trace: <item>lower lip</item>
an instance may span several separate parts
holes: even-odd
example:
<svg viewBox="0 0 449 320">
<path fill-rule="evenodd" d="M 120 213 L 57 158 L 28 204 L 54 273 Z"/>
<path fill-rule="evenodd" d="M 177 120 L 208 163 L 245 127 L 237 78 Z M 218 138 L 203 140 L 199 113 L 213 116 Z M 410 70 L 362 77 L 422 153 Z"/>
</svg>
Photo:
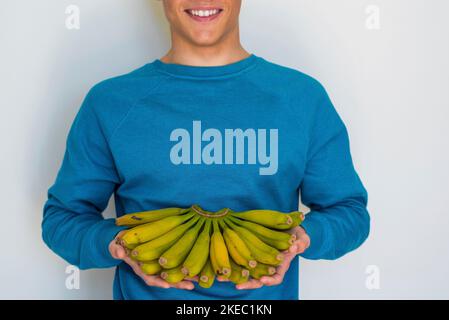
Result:
<svg viewBox="0 0 449 320">
<path fill-rule="evenodd" d="M 192 18 L 194 20 L 200 22 L 209 22 L 214 20 L 218 18 L 220 15 L 222 11 L 217 12 L 219 13 L 209 16 L 205 17 L 197 16 L 193 15 L 188 12 L 186 12 L 188 16 Z"/>
</svg>

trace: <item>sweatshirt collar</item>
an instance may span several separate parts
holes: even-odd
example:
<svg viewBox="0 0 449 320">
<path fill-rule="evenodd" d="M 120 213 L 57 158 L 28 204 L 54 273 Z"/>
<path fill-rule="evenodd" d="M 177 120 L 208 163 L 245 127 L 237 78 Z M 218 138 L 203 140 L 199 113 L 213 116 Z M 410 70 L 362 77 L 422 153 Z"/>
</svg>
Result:
<svg viewBox="0 0 449 320">
<path fill-rule="evenodd" d="M 159 59 L 154 60 L 153 64 L 156 70 L 174 76 L 192 78 L 212 78 L 227 77 L 240 74 L 240 73 L 249 69 L 255 65 L 260 58 L 251 53 L 248 57 L 230 64 L 219 66 L 194 66 L 170 63 L 163 62 Z"/>
</svg>

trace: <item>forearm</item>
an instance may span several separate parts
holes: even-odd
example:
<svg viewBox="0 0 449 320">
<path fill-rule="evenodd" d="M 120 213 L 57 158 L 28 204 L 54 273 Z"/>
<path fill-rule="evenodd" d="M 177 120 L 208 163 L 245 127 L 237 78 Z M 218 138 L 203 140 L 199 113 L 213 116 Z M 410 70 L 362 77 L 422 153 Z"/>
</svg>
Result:
<svg viewBox="0 0 449 320">
<path fill-rule="evenodd" d="M 48 246 L 52 250 L 68 262 L 82 269 L 97 268 L 106 268 L 118 265 L 121 262 L 111 257 L 108 250 L 109 243 L 113 240 L 116 234 L 124 228 L 115 226 L 113 219 L 103 219 L 101 215 L 87 213 L 81 214 L 68 211 L 53 204 L 49 200 L 44 208 L 44 218 L 42 224 L 42 236 L 44 241 Z"/>
<path fill-rule="evenodd" d="M 310 247 L 300 256 L 309 259 L 327 259 L 331 260 L 336 259 L 357 248 L 365 241 L 368 236 L 370 229 L 370 218 L 366 206 L 366 198 L 361 197 L 347 200 L 336 205 L 318 210 L 313 210 L 307 215 L 305 220 L 302 225 L 311 239 Z"/>
<path fill-rule="evenodd" d="M 104 268 L 113 267 L 119 264 L 120 260 L 112 258 L 108 250 L 109 244 L 115 236 L 123 227 L 116 226 L 113 219 L 105 219 L 95 214 L 80 214 L 68 211 L 48 203 L 47 203 L 44 209 L 44 218 L 42 222 L 42 237 L 47 246 L 57 254 L 68 262 L 82 269 L 97 268 Z"/>
</svg>

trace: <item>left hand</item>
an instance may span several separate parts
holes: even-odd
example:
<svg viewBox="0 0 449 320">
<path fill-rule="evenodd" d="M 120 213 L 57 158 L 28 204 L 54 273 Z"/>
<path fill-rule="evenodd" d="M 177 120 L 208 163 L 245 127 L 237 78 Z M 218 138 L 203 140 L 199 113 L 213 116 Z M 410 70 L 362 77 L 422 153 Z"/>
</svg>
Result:
<svg viewBox="0 0 449 320">
<path fill-rule="evenodd" d="M 255 279 L 251 279 L 247 282 L 243 283 L 237 285 L 236 288 L 241 290 L 246 289 L 254 289 L 262 287 L 263 285 L 270 286 L 279 285 L 283 281 L 285 274 L 288 270 L 290 266 L 292 260 L 299 254 L 303 253 L 310 245 L 310 239 L 306 232 L 302 227 L 298 226 L 291 230 L 290 232 L 296 234 L 296 240 L 289 249 L 283 252 L 284 256 L 283 262 L 278 266 L 275 274 L 271 276 L 262 276 L 259 280 Z M 218 278 L 219 281 L 223 281 L 225 279 Z"/>
</svg>

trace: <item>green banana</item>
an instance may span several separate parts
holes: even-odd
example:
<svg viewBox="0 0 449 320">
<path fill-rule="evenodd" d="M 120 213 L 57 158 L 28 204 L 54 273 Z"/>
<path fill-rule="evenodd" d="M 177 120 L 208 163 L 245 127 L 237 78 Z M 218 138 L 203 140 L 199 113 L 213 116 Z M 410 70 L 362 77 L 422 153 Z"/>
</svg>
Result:
<svg viewBox="0 0 449 320">
<path fill-rule="evenodd" d="M 250 273 L 249 270 L 243 268 L 231 259 L 230 261 L 231 265 L 231 274 L 229 278 L 229 280 L 235 284 L 238 284 L 243 283 L 248 281 Z"/>
<path fill-rule="evenodd" d="M 157 274 L 161 271 L 162 267 L 159 264 L 157 260 L 153 260 L 151 261 L 139 262 L 141 269 L 145 274 L 149 275 L 153 275 Z"/>
<path fill-rule="evenodd" d="M 185 259 L 188 255 L 194 244 L 198 234 L 202 226 L 206 219 L 200 216 L 199 220 L 194 227 L 190 229 L 178 240 L 169 248 L 163 253 L 159 259 L 160 265 L 165 269 L 169 269 L 174 268 L 180 265 Z"/>
<path fill-rule="evenodd" d="M 288 214 L 283 213 L 278 211 L 270 210 L 248 210 L 250 211 L 238 212 L 232 212 L 232 216 L 237 217 L 241 219 L 257 223 L 273 229 L 284 230 L 292 228 L 293 221 L 292 217 Z"/>
<path fill-rule="evenodd" d="M 186 209 L 182 208 L 178 208 L 172 207 L 174 208 L 167 208 L 148 211 L 139 212 L 127 214 L 117 218 L 115 221 L 117 226 L 134 226 L 159 220 L 169 216 L 180 215 L 188 212 L 190 208 Z"/>
<path fill-rule="evenodd" d="M 207 219 L 205 223 L 204 227 L 187 257 L 183 263 L 182 271 L 186 276 L 193 277 L 199 274 L 206 263 L 208 259 L 210 247 L 210 238 L 211 220 Z"/>
<path fill-rule="evenodd" d="M 249 270 L 250 276 L 255 279 L 259 279 L 263 276 L 270 276 L 276 273 L 276 268 L 272 266 L 265 264 L 258 264 L 256 267 L 256 268 Z"/>
<path fill-rule="evenodd" d="M 225 277 L 229 277 L 231 270 L 227 248 L 222 234 L 218 225 L 217 220 L 213 219 L 213 232 L 211 237 L 210 254 L 210 259 L 214 270 L 216 274 Z"/>
<path fill-rule="evenodd" d="M 167 269 L 165 270 L 160 273 L 160 277 L 169 283 L 174 284 L 178 283 L 184 279 L 184 275 L 181 270 L 181 267 L 175 267 L 177 268 Z"/>
<path fill-rule="evenodd" d="M 220 221 L 220 225 L 222 226 L 224 239 L 228 250 L 229 254 L 236 263 L 247 268 L 254 268 L 257 264 L 256 260 L 251 253 L 250 249 L 248 247 L 238 234 L 227 226 L 224 221 Z"/>
<path fill-rule="evenodd" d="M 212 266 L 211 261 L 209 258 L 206 263 L 202 269 L 199 275 L 200 275 L 198 282 L 201 287 L 205 288 L 209 288 L 213 285 L 215 278 L 215 273 Z"/>
<path fill-rule="evenodd" d="M 166 233 L 157 238 L 137 246 L 131 253 L 131 256 L 135 259 L 141 261 L 147 261 L 151 260 L 158 259 L 162 253 L 172 246 L 187 230 L 199 220 L 198 215 L 186 222 L 178 226 Z"/>
<path fill-rule="evenodd" d="M 252 254 L 258 262 L 273 265 L 278 265 L 283 261 L 283 256 L 277 249 L 272 247 L 260 240 L 257 236 L 247 229 L 236 225 L 229 218 L 225 218 L 225 222 L 245 241 Z"/>
<path fill-rule="evenodd" d="M 234 217 L 228 217 L 231 221 L 251 231 L 263 241 L 273 247 L 279 250 L 287 250 L 294 242 L 296 240 L 296 236 L 286 232 L 273 230 L 256 223 L 251 222 L 238 219 Z"/>
<path fill-rule="evenodd" d="M 193 217 L 196 214 L 188 212 L 187 214 L 178 216 L 172 216 L 159 220 L 141 225 L 135 227 L 128 230 L 121 237 L 121 241 L 122 245 L 126 247 L 131 246 L 149 241 L 154 239 L 164 234 Z"/>
</svg>

